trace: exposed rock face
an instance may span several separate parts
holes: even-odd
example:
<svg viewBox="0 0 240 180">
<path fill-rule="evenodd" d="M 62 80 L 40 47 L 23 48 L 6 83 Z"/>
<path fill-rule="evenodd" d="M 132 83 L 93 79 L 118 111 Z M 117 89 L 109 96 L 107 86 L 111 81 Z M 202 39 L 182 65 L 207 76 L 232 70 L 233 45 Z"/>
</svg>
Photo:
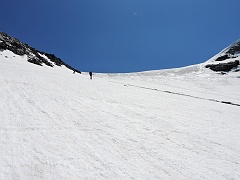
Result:
<svg viewBox="0 0 240 180">
<path fill-rule="evenodd" d="M 20 55 L 20 56 L 27 55 L 28 59 L 28 62 L 36 64 L 41 66 L 44 64 L 48 66 L 53 67 L 54 65 L 61 66 L 63 65 L 72 70 L 76 72 L 81 73 L 80 71 L 63 62 L 60 58 L 57 58 L 54 54 L 50 54 L 43 52 L 39 51 L 25 43 L 20 42 L 18 39 L 12 37 L 5 33 L 1 32 L 0 33 L 0 51 L 6 50 L 10 50 L 11 51 L 15 54 Z M 48 58 L 43 58 L 45 57 L 42 55 L 44 55 Z"/>
<path fill-rule="evenodd" d="M 232 70 L 232 69 L 237 67 L 239 65 L 239 61 L 238 60 L 234 60 L 236 61 L 226 63 L 212 64 L 206 65 L 206 68 L 209 68 L 214 71 L 228 71 Z"/>
<path fill-rule="evenodd" d="M 235 72 L 239 71 L 239 67 L 238 69 L 239 64 L 239 60 L 235 60 L 234 62 L 235 57 L 239 59 L 240 51 L 240 40 L 239 40 L 233 44 L 227 49 L 222 53 L 222 55 L 215 59 L 216 62 L 221 61 L 221 63 L 215 64 L 209 64 L 204 67 L 209 68 L 214 71 L 219 71 L 223 73 L 221 74 L 225 74 L 222 72 L 228 72 L 234 69 Z M 227 63 L 224 63 L 225 62 Z"/>
<path fill-rule="evenodd" d="M 236 43 L 231 47 L 229 49 L 226 53 L 233 55 L 239 53 L 240 53 L 240 41 Z"/>
<path fill-rule="evenodd" d="M 215 61 L 222 61 L 228 59 L 229 59 L 229 55 L 226 54 L 226 55 L 221 56 L 216 59 Z"/>
</svg>

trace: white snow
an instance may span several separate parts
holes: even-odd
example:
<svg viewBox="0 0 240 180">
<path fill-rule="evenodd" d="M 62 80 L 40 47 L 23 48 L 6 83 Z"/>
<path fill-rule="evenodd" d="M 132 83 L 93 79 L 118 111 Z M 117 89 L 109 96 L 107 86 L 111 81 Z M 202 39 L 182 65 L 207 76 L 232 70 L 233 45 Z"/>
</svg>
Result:
<svg viewBox="0 0 240 180">
<path fill-rule="evenodd" d="M 39 53 L 37 54 L 39 55 L 50 62 L 51 62 L 47 56 L 43 54 Z"/>
<path fill-rule="evenodd" d="M 53 68 L 46 66 L 38 66 L 27 62 L 25 57 L 20 57 L 8 51 L 2 51 L 0 57 L 0 179 L 122 179 L 210 179 L 240 179 L 240 105 L 240 76 L 240 72 L 231 72 L 227 75 L 220 75 L 208 69 L 204 69 L 202 64 L 176 69 L 123 74 L 93 74 L 93 80 L 90 80 L 87 73 L 79 74 L 74 74 L 65 67 Z M 231 102 L 235 105 L 221 103 L 221 101 Z"/>
<path fill-rule="evenodd" d="M 46 55 L 39 53 L 37 54 L 52 64 L 54 64 L 54 63 L 50 61 L 50 60 Z M 43 65 L 45 65 L 44 62 Z M 53 67 L 54 67 L 54 66 L 53 65 Z"/>
</svg>

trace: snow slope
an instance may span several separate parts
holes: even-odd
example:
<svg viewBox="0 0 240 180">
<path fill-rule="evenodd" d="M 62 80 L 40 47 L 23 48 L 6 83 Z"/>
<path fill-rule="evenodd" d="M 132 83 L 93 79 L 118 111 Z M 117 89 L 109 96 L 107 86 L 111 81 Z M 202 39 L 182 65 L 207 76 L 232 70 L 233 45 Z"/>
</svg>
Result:
<svg viewBox="0 0 240 180">
<path fill-rule="evenodd" d="M 74 74 L 69 69 L 62 67 L 37 66 L 27 62 L 27 57 L 22 57 L 14 54 L 9 51 L 2 51 L 0 55 L 0 157 L 0 179 L 119 179 L 230 179 L 240 179 L 240 105 L 240 93 L 239 72 L 230 73 L 226 75 L 220 75 L 208 69 L 203 68 L 203 64 L 177 69 L 124 74 L 94 74 L 91 81 L 87 73 Z M 221 101 L 233 103 L 227 105 Z"/>
</svg>

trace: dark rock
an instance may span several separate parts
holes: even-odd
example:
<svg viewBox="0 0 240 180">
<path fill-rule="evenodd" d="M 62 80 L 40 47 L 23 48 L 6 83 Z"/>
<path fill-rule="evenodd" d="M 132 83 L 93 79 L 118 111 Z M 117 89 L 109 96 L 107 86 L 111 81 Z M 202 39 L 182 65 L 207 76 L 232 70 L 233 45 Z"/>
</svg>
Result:
<svg viewBox="0 0 240 180">
<path fill-rule="evenodd" d="M 29 60 L 28 58 L 28 62 L 38 65 L 42 66 L 42 64 L 39 60 L 39 59 L 34 58 L 30 58 Z"/>
<path fill-rule="evenodd" d="M 1 32 L 0 33 L 0 51 L 6 50 L 10 50 L 11 51 L 15 54 L 20 55 L 20 56 L 27 55 L 28 59 L 28 62 L 38 65 L 42 66 L 44 64 L 51 67 L 55 66 L 53 64 L 53 63 L 58 66 L 62 66 L 63 65 L 70 69 L 79 73 L 81 73 L 82 72 L 78 70 L 65 63 L 59 58 L 54 55 L 55 54 L 50 54 L 39 51 L 25 43 L 20 42 L 18 39 L 12 37 L 5 33 Z M 47 56 L 49 58 L 47 59 L 46 59 L 38 54 L 43 54 Z M 51 62 L 48 61 L 50 60 Z"/>
<path fill-rule="evenodd" d="M 7 49 L 11 51 L 15 54 L 22 56 L 26 54 L 26 53 L 25 49 L 19 48 L 13 46 L 9 46 Z"/>
<path fill-rule="evenodd" d="M 240 42 L 235 43 L 232 47 L 229 48 L 229 49 L 226 53 L 234 55 L 235 54 L 240 52 Z"/>
<path fill-rule="evenodd" d="M 226 53 L 226 55 L 218 57 L 215 61 L 222 61 L 230 58 L 229 57 Z"/>
<path fill-rule="evenodd" d="M 234 60 L 236 61 L 226 63 L 212 64 L 207 65 L 204 67 L 209 68 L 214 71 L 223 71 L 227 72 L 231 70 L 233 68 L 238 66 L 239 65 L 239 61 L 238 60 Z"/>
<path fill-rule="evenodd" d="M 7 49 L 8 48 L 8 44 L 7 46 L 6 42 L 2 41 L 1 43 L 0 41 L 0 50 L 2 51 Z"/>
</svg>

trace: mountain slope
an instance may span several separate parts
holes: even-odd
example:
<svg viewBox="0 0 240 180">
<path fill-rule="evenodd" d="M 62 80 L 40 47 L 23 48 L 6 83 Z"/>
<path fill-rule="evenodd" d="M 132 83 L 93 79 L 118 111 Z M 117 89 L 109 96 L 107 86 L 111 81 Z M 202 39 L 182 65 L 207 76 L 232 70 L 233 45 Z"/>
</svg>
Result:
<svg viewBox="0 0 240 180">
<path fill-rule="evenodd" d="M 71 70 L 76 72 L 81 73 L 80 71 L 72 67 L 64 62 L 53 54 L 46 53 L 35 49 L 27 44 L 20 41 L 16 38 L 10 36 L 6 33 L 2 32 L 0 32 L 0 51 L 7 50 L 11 51 L 12 52 L 17 55 L 24 56 L 24 55 L 27 56 L 27 61 L 34 64 L 41 66 L 46 65 L 51 67 L 58 66 L 64 66 Z"/>
<path fill-rule="evenodd" d="M 240 179 L 240 145 L 238 137 L 240 136 L 240 115 L 239 106 L 222 103 L 224 101 L 240 104 L 240 95 L 239 72 L 230 72 L 225 76 L 205 68 L 206 63 L 183 68 L 168 70 L 123 74 L 94 74 L 91 81 L 87 73 L 73 74 L 67 67 L 52 66 L 38 66 L 27 62 L 28 57 L 17 55 L 6 49 L 0 53 L 0 125 L 0 155 L 0 179 Z"/>
<path fill-rule="evenodd" d="M 238 40 L 223 50 L 215 56 L 208 61 L 210 63 L 210 62 L 213 64 L 211 64 L 206 65 L 206 67 L 211 69 L 211 70 L 219 72 L 220 71 L 223 73 L 221 74 L 225 74 L 230 71 L 237 72 L 240 70 L 239 66 L 240 52 L 240 39 Z"/>
</svg>

